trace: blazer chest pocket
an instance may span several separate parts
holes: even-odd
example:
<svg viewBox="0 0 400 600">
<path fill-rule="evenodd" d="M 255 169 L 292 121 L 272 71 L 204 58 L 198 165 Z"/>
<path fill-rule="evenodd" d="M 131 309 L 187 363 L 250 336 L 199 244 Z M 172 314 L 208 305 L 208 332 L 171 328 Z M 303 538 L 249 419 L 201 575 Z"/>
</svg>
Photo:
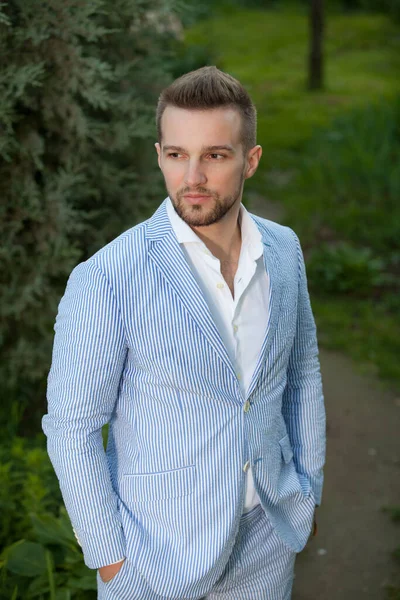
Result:
<svg viewBox="0 0 400 600">
<path fill-rule="evenodd" d="M 293 452 L 291 446 L 290 440 L 288 435 L 285 435 L 282 439 L 278 440 L 281 448 L 282 455 L 285 463 L 289 463 L 292 460 L 293 456 Z"/>
<path fill-rule="evenodd" d="M 195 465 L 161 472 L 126 475 L 122 477 L 120 488 L 121 498 L 128 504 L 133 504 L 137 505 L 142 503 L 155 502 L 189 495 L 193 492 L 195 479 Z"/>
</svg>

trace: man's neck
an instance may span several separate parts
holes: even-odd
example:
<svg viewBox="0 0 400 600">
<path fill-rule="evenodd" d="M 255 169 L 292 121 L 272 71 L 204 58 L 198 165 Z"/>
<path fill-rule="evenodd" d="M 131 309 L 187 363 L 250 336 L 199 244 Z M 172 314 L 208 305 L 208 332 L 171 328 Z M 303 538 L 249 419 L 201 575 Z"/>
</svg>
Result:
<svg viewBox="0 0 400 600">
<path fill-rule="evenodd" d="M 241 232 L 239 218 L 240 205 L 234 207 L 218 222 L 208 226 L 202 227 L 192 227 L 193 230 L 204 243 L 212 254 L 220 260 L 221 264 L 226 261 L 237 263 L 240 254 L 241 244 Z"/>
<path fill-rule="evenodd" d="M 241 248 L 241 229 L 239 219 L 239 212 L 240 206 L 237 206 L 222 219 L 212 225 L 205 227 L 192 228 L 208 249 L 220 262 L 221 273 L 232 294 L 234 298 L 234 278 L 237 270 Z"/>
</svg>

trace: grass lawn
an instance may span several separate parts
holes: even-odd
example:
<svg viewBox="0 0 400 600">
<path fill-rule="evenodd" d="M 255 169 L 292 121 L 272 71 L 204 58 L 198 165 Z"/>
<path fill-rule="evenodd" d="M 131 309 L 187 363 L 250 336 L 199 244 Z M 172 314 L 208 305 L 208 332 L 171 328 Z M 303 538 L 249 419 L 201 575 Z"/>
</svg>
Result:
<svg viewBox="0 0 400 600">
<path fill-rule="evenodd" d="M 278 200 L 285 206 L 288 217 L 285 222 L 294 228 L 301 237 L 306 228 L 305 217 L 302 223 L 301 206 L 310 202 L 295 190 L 291 182 L 306 143 L 318 128 L 328 127 L 334 118 L 354 108 L 392 98 L 400 89 L 400 27 L 381 15 L 330 13 L 326 19 L 326 83 L 324 91 L 309 93 L 306 88 L 306 72 L 308 45 L 308 18 L 304 10 L 286 7 L 267 11 L 256 10 L 228 9 L 186 31 L 185 40 L 187 46 L 205 46 L 213 58 L 212 63 L 236 77 L 247 87 L 258 109 L 258 141 L 263 147 L 263 155 L 259 170 L 254 178 L 247 183 L 247 188 L 271 200 Z M 400 353 L 400 327 L 398 309 L 387 309 L 387 303 L 351 297 L 321 297 L 312 289 L 313 305 L 322 345 L 344 350 L 394 385 L 400 385 L 400 364 L 397 357 Z M 290 206 L 295 203 L 298 208 L 295 221 L 290 220 Z"/>
<path fill-rule="evenodd" d="M 242 81 L 251 94 L 258 110 L 258 139 L 264 150 L 263 163 L 261 173 L 273 166 L 282 166 L 282 159 L 289 151 L 298 149 L 317 127 L 329 124 L 333 117 L 354 106 L 392 96 L 399 87 L 400 59 L 400 26 L 394 26 L 385 16 L 369 15 L 328 15 L 326 29 L 326 91 L 309 93 L 306 89 L 306 70 L 308 46 L 308 19 L 305 13 L 287 9 L 268 11 L 233 9 L 210 20 L 201 22 L 195 27 L 186 32 L 187 45 L 207 46 L 217 65 Z"/>
</svg>

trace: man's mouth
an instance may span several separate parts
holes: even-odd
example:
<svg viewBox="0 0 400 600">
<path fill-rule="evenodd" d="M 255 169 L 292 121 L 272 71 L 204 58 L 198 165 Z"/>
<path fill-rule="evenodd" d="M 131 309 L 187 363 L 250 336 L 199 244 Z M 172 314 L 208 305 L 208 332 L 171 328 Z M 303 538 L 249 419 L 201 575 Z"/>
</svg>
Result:
<svg viewBox="0 0 400 600">
<path fill-rule="evenodd" d="M 202 197 L 209 197 L 209 195 L 207 194 L 197 193 L 193 193 L 191 194 L 185 194 L 185 197 L 195 198 Z"/>
</svg>

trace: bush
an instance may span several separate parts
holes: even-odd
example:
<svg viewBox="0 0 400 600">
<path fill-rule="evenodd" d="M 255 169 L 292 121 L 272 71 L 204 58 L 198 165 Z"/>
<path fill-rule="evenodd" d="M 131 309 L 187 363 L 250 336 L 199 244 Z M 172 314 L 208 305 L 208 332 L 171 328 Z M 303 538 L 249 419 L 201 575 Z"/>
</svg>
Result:
<svg viewBox="0 0 400 600">
<path fill-rule="evenodd" d="M 149 157 L 155 137 L 154 110 L 159 91 L 171 79 L 163 61 L 169 41 L 175 37 L 169 0 L 111 0 L 38 2 L 34 0 L 8 0 L 0 3 L 0 129 L 2 133 L 0 140 L 0 236 L 2 243 L 0 254 L 0 380 L 3 413 L 0 422 L 4 432 L 12 436 L 23 415 L 23 431 L 36 430 L 44 410 L 45 385 L 50 363 L 54 320 L 59 299 L 64 290 L 67 277 L 75 265 L 123 231 L 148 215 L 164 190 L 155 159 Z"/>
<path fill-rule="evenodd" d="M 351 241 L 354 245 L 370 248 L 385 259 L 397 252 L 400 228 L 400 99 L 393 102 L 356 110 L 337 119 L 329 129 L 324 129 L 315 135 L 305 149 L 304 156 L 299 165 L 299 175 L 291 184 L 297 200 L 288 207 L 292 221 L 304 225 L 304 232 L 309 241 L 314 244 L 328 235 L 332 239 Z"/>
<path fill-rule="evenodd" d="M 345 243 L 341 243 L 335 246 L 323 245 L 313 250 L 307 263 L 308 279 L 311 287 L 319 293 L 331 293 L 335 294 L 352 293 L 362 297 L 371 293 L 373 289 L 385 283 L 384 264 L 382 260 L 373 257 L 372 251 L 368 248 L 357 248 Z"/>
<path fill-rule="evenodd" d="M 27 530 L 31 528 L 30 514 L 35 513 L 39 515 L 51 514 L 56 515 L 62 501 L 58 483 L 47 453 L 44 435 L 42 434 L 37 438 L 30 441 L 15 437 L 10 444 L 0 446 L 0 547 L 3 547 L 26 535 Z"/>
<path fill-rule="evenodd" d="M 342 0 L 342 6 L 346 9 L 352 10 L 357 9 L 365 11 L 369 11 L 388 15 L 398 22 L 400 21 L 400 0 Z"/>
<path fill-rule="evenodd" d="M 396 564 L 398 568 L 398 575 L 397 579 L 399 585 L 385 585 L 386 592 L 386 596 L 387 600 L 400 600 L 400 577 L 399 579 L 400 571 L 399 569 L 400 565 L 400 545 L 392 552 L 392 557 Z M 398 525 L 400 522 L 400 506 L 386 506 L 383 510 L 390 514 L 392 521 Z"/>
<path fill-rule="evenodd" d="M 63 506 L 58 483 L 46 451 L 44 435 L 40 435 L 34 440 L 27 441 L 16 437 L 11 444 L 0 446 L 0 546 L 3 550 L 0 556 L 0 599 L 8 600 L 12 597 L 24 598 L 43 597 L 55 598 L 55 592 L 60 597 L 96 599 L 96 574 L 84 565 L 82 554 L 74 536 L 69 518 Z"/>
</svg>

